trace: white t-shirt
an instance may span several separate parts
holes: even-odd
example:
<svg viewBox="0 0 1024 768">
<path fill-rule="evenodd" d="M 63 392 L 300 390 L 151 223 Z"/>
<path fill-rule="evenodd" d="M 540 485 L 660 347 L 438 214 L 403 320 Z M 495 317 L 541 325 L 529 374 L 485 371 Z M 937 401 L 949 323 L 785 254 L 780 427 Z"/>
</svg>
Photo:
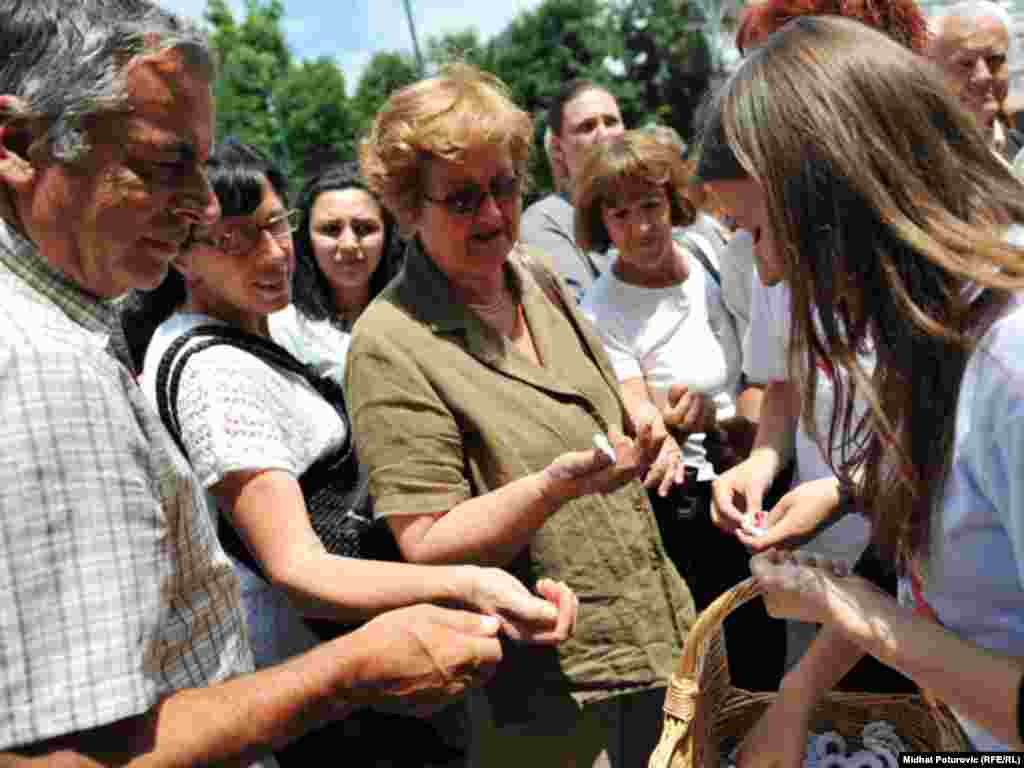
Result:
<svg viewBox="0 0 1024 768">
<path fill-rule="evenodd" d="M 770 287 L 762 285 L 755 269 L 751 289 L 751 322 L 743 345 L 744 357 L 743 370 L 749 380 L 760 383 L 789 380 L 787 358 L 790 327 L 790 294 L 788 286 L 783 282 Z M 802 422 L 795 437 L 796 470 L 794 484 L 830 476 L 832 472 L 820 448 Z M 827 376 L 818 376 L 816 423 L 821 434 L 827 435 L 831 417 L 832 387 Z"/>
<path fill-rule="evenodd" d="M 696 258 L 689 259 L 690 274 L 683 283 L 665 288 L 646 288 L 627 284 L 616 276 L 614 266 L 603 274 L 586 293 L 581 309 L 594 325 L 603 342 L 613 368 L 620 381 L 642 376 L 659 408 L 666 404 L 669 387 L 677 382 L 713 398 L 719 419 L 734 415 L 741 371 L 739 339 L 722 299 L 719 287 Z M 704 457 L 703 434 L 694 434 L 683 447 L 685 463 L 698 468 L 701 480 L 714 477 L 713 469 Z"/>
<path fill-rule="evenodd" d="M 787 358 L 790 328 L 790 293 L 787 285 L 782 282 L 770 287 L 762 285 L 755 266 L 751 286 L 750 325 L 743 345 L 744 357 L 743 369 L 749 381 L 760 383 L 789 380 Z M 825 556 L 853 561 L 859 558 L 867 546 L 870 536 L 870 526 L 862 516 L 849 515 L 821 533 L 804 546 L 802 550 Z M 794 485 L 834 475 L 819 445 L 813 438 L 802 416 L 795 437 L 795 468 Z M 831 421 L 833 390 L 829 376 L 818 373 L 815 420 L 819 433 L 827 437 Z"/>
<path fill-rule="evenodd" d="M 271 314 L 268 318 L 270 334 L 274 340 L 302 362 L 308 365 L 322 375 L 329 377 L 343 387 L 345 364 L 352 336 L 328 321 L 313 321 L 298 312 L 292 304 L 279 311 Z"/>
<path fill-rule="evenodd" d="M 931 554 L 923 567 L 923 595 L 944 627 L 977 646 L 1017 657 L 1024 657 L 1024 296 L 1019 296 L 1013 308 L 989 330 L 967 364 L 957 405 L 953 459 L 941 502 L 941 514 L 933 515 L 930 533 Z M 977 750 L 1005 750 L 1009 748 L 983 728 L 960 716 L 965 731 Z M 964 670 L 964 684 L 970 684 L 970 670 Z M 901 584 L 904 600 L 907 585 Z"/>
</svg>

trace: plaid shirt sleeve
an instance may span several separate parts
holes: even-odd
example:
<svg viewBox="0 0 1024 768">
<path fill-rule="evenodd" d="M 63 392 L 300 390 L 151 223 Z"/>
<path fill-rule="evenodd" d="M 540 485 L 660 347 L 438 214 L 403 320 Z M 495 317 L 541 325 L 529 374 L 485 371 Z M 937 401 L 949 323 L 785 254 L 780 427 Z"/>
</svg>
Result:
<svg viewBox="0 0 1024 768">
<path fill-rule="evenodd" d="M 0 347 L 0 594 L 0 749 L 98 726 L 144 712 L 170 690 L 215 682 L 252 668 L 235 580 L 193 477 L 127 372 L 84 331 L 67 339 L 19 337 L 15 314 L 5 313 L 10 333 Z"/>
</svg>

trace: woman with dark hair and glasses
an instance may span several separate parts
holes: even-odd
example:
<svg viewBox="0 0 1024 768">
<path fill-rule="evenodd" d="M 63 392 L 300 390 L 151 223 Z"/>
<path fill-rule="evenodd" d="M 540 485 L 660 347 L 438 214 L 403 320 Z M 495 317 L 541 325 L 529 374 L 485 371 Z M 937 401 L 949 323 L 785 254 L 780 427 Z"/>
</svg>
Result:
<svg viewBox="0 0 1024 768">
<path fill-rule="evenodd" d="M 564 586 L 547 580 L 536 587 L 547 600 L 531 595 L 522 584 L 500 569 L 450 565 L 434 567 L 340 556 L 329 553 L 313 529 L 301 479 L 314 464 L 351 444 L 351 428 L 342 402 L 329 400 L 315 380 L 277 362 L 284 353 L 272 340 L 267 316 L 289 304 L 294 266 L 291 234 L 300 216 L 286 207 L 284 178 L 262 155 L 242 143 L 228 141 L 214 149 L 208 175 L 222 208 L 222 220 L 195 232 L 175 262 L 170 281 L 157 290 L 180 296 L 173 308 L 157 294 L 147 297 L 162 319 L 146 349 L 141 385 L 180 444 L 223 519 L 222 540 L 239 573 L 257 667 L 274 664 L 317 642 L 303 617 L 352 625 L 391 609 L 423 602 L 451 603 L 501 617 L 508 635 L 537 643 L 558 643 L 570 633 L 575 611 L 574 595 Z M 408 753 L 401 737 L 380 742 L 379 716 L 366 716 L 343 724 L 351 765 L 431 765 L 429 746 L 420 740 L 412 745 L 413 762 L 378 762 Z M 212 326 L 216 332 L 240 338 L 242 343 L 205 346 L 206 335 L 193 335 Z M 310 759 L 310 740 L 303 740 L 285 753 L 298 764 Z M 375 742 L 361 749 L 348 741 L 360 732 Z M 142 306 L 136 313 L 158 320 Z"/>
<path fill-rule="evenodd" d="M 644 764 L 656 742 L 667 681 L 695 612 L 688 588 L 666 555 L 641 477 L 657 456 L 665 433 L 654 434 L 652 406 L 630 418 L 601 342 L 562 285 L 543 266 L 544 255 L 518 246 L 521 194 L 533 133 L 529 117 L 514 105 L 500 80 L 462 63 L 397 92 L 379 112 L 360 153 L 364 175 L 410 236 L 404 270 L 365 311 L 355 328 L 346 371 L 346 385 L 360 457 L 367 465 L 377 513 L 386 518 L 406 559 L 421 563 L 483 563 L 501 566 L 530 583 L 543 576 L 568 581 L 585 603 L 574 638 L 556 648 L 512 646 L 487 694 L 469 701 L 474 727 L 473 766 L 634 766 Z M 593 448 L 594 437 L 611 440 L 606 452 Z"/>
<path fill-rule="evenodd" d="M 362 180 L 357 163 L 332 164 L 310 179 L 301 191 L 296 206 L 299 216 L 298 229 L 293 233 L 296 262 L 291 306 L 270 316 L 270 328 L 275 340 L 305 362 L 341 382 L 352 326 L 367 305 L 401 269 L 404 245 L 399 237 L 395 220 Z"/>
</svg>

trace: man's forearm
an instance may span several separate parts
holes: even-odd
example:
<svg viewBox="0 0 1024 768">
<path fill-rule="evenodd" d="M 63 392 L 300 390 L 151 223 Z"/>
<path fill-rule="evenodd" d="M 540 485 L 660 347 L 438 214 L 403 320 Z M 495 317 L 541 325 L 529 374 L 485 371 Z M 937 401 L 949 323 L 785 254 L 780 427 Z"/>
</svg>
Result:
<svg viewBox="0 0 1024 768">
<path fill-rule="evenodd" d="M 150 768 L 206 764 L 247 765 L 258 757 L 332 721 L 342 719 L 366 702 L 359 701 L 359 671 L 364 651 L 357 632 L 320 646 L 307 653 L 279 665 L 208 688 L 183 690 L 165 699 L 151 712 L 147 723 L 152 750 L 139 756 L 129 764 L 134 768 Z"/>
<path fill-rule="evenodd" d="M 358 707 L 351 695 L 356 692 L 361 649 L 346 636 L 282 664 L 209 687 L 179 690 L 163 699 L 147 713 L 87 731 L 67 735 L 14 750 L 28 756 L 49 755 L 61 749 L 89 757 L 106 766 L 130 765 L 134 768 L 163 768 L 205 765 L 244 766 L 324 723 L 345 717 Z M 352 644 L 352 649 L 333 649 L 333 643 Z"/>
</svg>

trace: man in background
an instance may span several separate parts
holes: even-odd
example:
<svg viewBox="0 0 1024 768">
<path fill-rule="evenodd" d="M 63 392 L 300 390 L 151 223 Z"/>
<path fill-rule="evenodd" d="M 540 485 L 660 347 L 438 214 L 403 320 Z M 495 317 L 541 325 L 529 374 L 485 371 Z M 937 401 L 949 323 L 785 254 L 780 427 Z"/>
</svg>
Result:
<svg viewBox="0 0 1024 768">
<path fill-rule="evenodd" d="M 623 121 L 617 101 L 608 91 L 591 81 L 579 79 L 565 83 L 548 110 L 547 120 L 551 135 L 551 149 L 549 155 L 553 178 L 564 175 L 564 188 L 530 205 L 523 213 L 520 228 L 520 239 L 524 244 L 537 247 L 546 255 L 555 271 L 562 277 L 578 301 L 597 276 L 607 267 L 605 255 L 584 251 L 576 245 L 573 224 L 574 208 L 571 202 L 574 183 L 582 168 L 587 152 L 593 145 L 624 133 Z"/>
<path fill-rule="evenodd" d="M 949 84 L 989 137 L 993 149 L 1005 159 L 1012 162 L 1021 147 L 1023 136 L 999 119 L 999 114 L 1008 94 L 1008 51 L 1011 32 L 1011 18 L 1004 8 L 989 0 L 967 0 L 945 9 L 929 19 L 929 42 L 925 53 L 941 68 Z"/>
</svg>

